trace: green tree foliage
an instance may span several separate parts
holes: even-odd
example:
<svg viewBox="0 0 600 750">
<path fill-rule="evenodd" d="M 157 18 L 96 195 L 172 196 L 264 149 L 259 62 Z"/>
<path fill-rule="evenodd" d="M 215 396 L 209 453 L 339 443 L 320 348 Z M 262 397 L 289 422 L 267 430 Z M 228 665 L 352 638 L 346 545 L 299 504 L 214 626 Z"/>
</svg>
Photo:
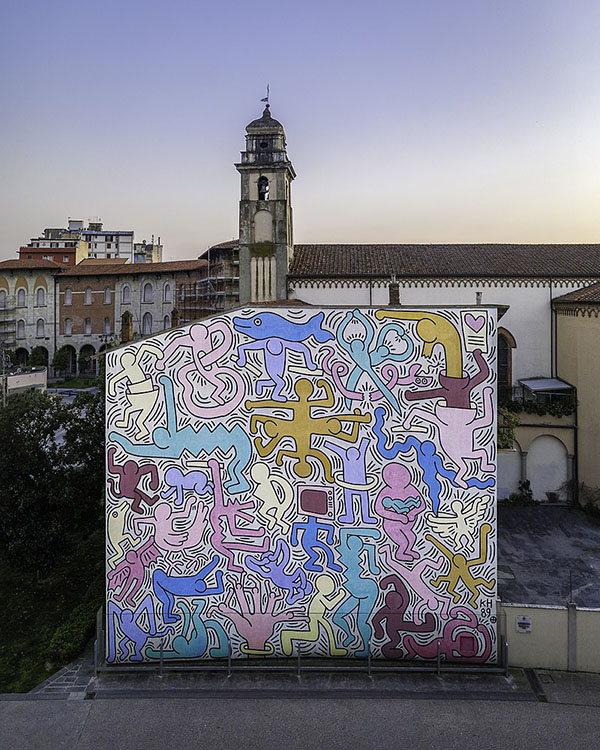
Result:
<svg viewBox="0 0 600 750">
<path fill-rule="evenodd" d="M 32 367 L 42 367 L 47 366 L 48 362 L 48 355 L 47 350 L 40 346 L 35 346 L 31 351 L 28 362 L 28 365 Z"/>
<path fill-rule="evenodd" d="M 70 548 L 72 542 L 81 540 L 102 525 L 102 510 L 104 459 L 104 403 L 102 394 L 83 393 L 69 406 L 59 398 L 36 390 L 9 396 L 5 409 L 0 408 L 0 433 L 3 437 L 3 449 L 0 455 L 0 545 L 11 564 L 42 571 Z"/>
<path fill-rule="evenodd" d="M 68 349 L 65 346 L 55 352 L 52 362 L 52 366 L 54 370 L 62 373 L 70 369 L 71 361 L 71 356 Z"/>
</svg>

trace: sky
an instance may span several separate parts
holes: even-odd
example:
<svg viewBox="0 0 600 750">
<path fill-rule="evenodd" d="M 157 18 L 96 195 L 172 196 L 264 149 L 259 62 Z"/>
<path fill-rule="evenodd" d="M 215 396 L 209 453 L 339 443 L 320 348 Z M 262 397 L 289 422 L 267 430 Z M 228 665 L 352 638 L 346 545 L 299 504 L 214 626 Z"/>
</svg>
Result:
<svg viewBox="0 0 600 750">
<path fill-rule="evenodd" d="M 254 2 L 183 0 L 3 0 L 0 11 L 0 259 L 15 257 L 19 247 L 47 227 L 65 226 L 68 218 L 101 218 L 106 229 L 134 229 L 137 241 L 160 235 L 166 259 L 195 258 L 209 246 L 238 236 L 239 175 L 233 166 L 244 146 L 244 125 L 261 115 L 266 84 L 270 84 L 272 114 L 285 125 L 289 155 L 297 174 L 292 191 L 295 243 L 343 243 L 600 242 L 600 4 L 595 0 L 409 0 Z"/>
</svg>

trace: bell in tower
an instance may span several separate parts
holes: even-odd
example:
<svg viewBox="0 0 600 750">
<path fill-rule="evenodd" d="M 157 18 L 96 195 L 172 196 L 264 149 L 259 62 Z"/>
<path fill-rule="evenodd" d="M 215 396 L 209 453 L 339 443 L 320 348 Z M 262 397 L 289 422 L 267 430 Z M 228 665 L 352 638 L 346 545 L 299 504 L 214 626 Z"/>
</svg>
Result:
<svg viewBox="0 0 600 750">
<path fill-rule="evenodd" d="M 268 102 L 261 117 L 246 126 L 246 150 L 241 153 L 241 162 L 235 165 L 241 176 L 241 191 L 239 221 L 239 256 L 240 266 L 239 295 L 241 304 L 266 302 L 287 298 L 287 275 L 293 252 L 291 194 L 291 182 L 295 176 L 295 171 L 287 156 L 284 127 L 271 116 Z"/>
</svg>

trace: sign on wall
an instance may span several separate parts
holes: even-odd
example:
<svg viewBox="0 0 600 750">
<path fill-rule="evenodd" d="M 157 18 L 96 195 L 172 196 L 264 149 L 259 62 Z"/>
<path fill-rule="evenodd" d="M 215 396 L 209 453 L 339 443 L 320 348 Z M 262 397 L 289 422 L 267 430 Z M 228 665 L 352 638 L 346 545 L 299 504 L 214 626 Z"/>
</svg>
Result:
<svg viewBox="0 0 600 750">
<path fill-rule="evenodd" d="M 443 660 L 485 662 L 496 658 L 495 366 L 496 350 L 495 309 L 409 309 L 273 307 L 247 309 L 220 315 L 125 346 L 107 355 L 107 661 L 136 662 L 169 659 L 234 657 L 308 655 L 436 659 L 438 639 Z"/>
</svg>

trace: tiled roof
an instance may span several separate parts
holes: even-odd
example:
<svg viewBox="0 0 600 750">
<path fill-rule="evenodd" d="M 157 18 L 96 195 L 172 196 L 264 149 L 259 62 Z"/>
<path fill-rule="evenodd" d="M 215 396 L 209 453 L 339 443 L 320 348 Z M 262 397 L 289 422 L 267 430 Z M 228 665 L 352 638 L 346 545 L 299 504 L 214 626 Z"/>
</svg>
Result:
<svg viewBox="0 0 600 750">
<path fill-rule="evenodd" d="M 45 269 L 62 269 L 63 266 L 53 261 L 38 259 L 10 259 L 0 262 L 0 271 L 5 270 L 22 270 Z"/>
<path fill-rule="evenodd" d="M 124 257 L 120 257 L 116 258 L 87 258 L 81 261 L 76 267 L 80 267 L 83 265 L 110 265 L 123 264 L 128 262 L 128 258 Z"/>
<path fill-rule="evenodd" d="M 600 304 L 600 283 L 596 283 L 586 287 L 582 288 L 556 298 L 552 301 L 555 303 L 580 304 Z"/>
<path fill-rule="evenodd" d="M 116 263 L 113 265 L 94 265 L 80 264 L 61 275 L 70 277 L 106 275 L 120 275 L 166 273 L 194 271 L 204 268 L 208 262 L 204 260 L 183 260 L 178 261 L 155 263 L 146 263 L 128 264 Z"/>
<path fill-rule="evenodd" d="M 561 245 L 553 244 L 533 245 L 515 244 L 421 245 L 328 244 L 324 245 L 294 245 L 294 256 L 289 275 L 293 279 L 343 278 L 352 277 L 462 277 L 600 277 L 600 245 L 594 244 Z"/>
</svg>

